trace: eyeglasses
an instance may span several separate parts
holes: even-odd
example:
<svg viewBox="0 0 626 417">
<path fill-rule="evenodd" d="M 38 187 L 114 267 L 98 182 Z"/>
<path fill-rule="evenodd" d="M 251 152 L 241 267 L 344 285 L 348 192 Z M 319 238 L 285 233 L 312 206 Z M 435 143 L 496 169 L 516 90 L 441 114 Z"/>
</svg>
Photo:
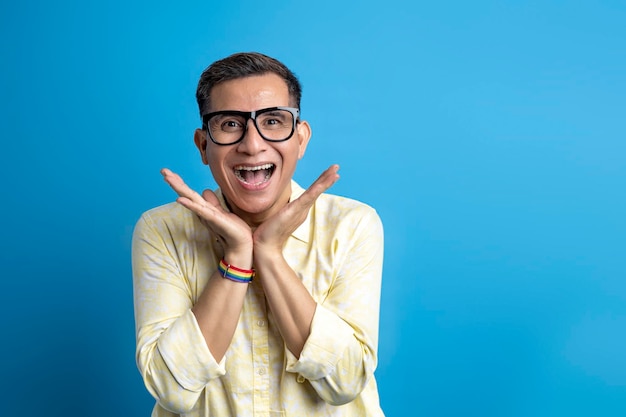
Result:
<svg viewBox="0 0 626 417">
<path fill-rule="evenodd" d="M 230 145 L 242 141 L 247 131 L 248 120 L 252 119 L 257 130 L 262 138 L 267 141 L 274 142 L 278 142 L 285 141 L 292 137 L 299 117 L 299 109 L 291 107 L 286 107 L 278 106 L 247 112 L 241 111 L 227 110 L 212 112 L 202 116 L 203 128 L 207 129 L 211 140 L 216 144 L 221 145 Z"/>
</svg>

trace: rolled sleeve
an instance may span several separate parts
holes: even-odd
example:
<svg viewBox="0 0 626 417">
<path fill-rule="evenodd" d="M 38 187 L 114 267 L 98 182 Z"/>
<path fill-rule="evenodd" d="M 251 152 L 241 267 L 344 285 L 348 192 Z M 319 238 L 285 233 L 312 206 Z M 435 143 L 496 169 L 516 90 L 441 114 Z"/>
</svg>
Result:
<svg viewBox="0 0 626 417">
<path fill-rule="evenodd" d="M 286 371 L 300 374 L 308 380 L 315 380 L 323 378 L 334 372 L 337 365 L 354 336 L 354 332 L 351 326 L 323 306 L 318 304 L 312 321 L 310 334 L 298 359 L 286 348 L 287 362 Z"/>
<path fill-rule="evenodd" d="M 189 309 L 164 332 L 158 341 L 157 347 L 167 367 L 180 386 L 189 391 L 201 391 L 208 381 L 225 374 L 225 358 L 219 363 L 215 361 L 207 346 L 193 313 Z"/>
<path fill-rule="evenodd" d="M 171 324 L 151 343 L 145 339 L 155 339 L 154 330 L 140 333 L 140 349 L 138 357 L 138 364 L 147 388 L 163 408 L 176 413 L 184 413 L 194 408 L 204 388 L 209 381 L 225 374 L 225 359 L 217 363 L 204 343 L 202 336 L 192 312 L 188 311 Z"/>
</svg>

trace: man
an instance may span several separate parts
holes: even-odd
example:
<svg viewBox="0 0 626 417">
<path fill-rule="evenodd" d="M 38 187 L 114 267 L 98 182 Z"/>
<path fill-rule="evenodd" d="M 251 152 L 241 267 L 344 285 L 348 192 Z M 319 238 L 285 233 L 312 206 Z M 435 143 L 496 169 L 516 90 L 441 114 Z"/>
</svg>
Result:
<svg viewBox="0 0 626 417">
<path fill-rule="evenodd" d="M 138 366 L 149 391 L 157 400 L 152 416 L 382 416 L 373 372 L 377 362 L 378 322 L 383 246 L 382 225 L 375 211 L 360 202 L 323 193 L 338 179 L 336 164 L 327 169 L 305 192 L 292 179 L 298 161 L 304 154 L 312 132 L 308 123 L 299 118 L 301 87 L 293 73 L 277 60 L 258 53 L 240 53 L 215 62 L 202 73 L 196 94 L 203 126 L 195 131 L 194 140 L 204 164 L 208 165 L 220 189 L 199 194 L 190 189 L 179 176 L 167 169 L 161 170 L 165 180 L 179 196 L 176 202 L 145 212 L 135 227 L 132 254 Z"/>
</svg>

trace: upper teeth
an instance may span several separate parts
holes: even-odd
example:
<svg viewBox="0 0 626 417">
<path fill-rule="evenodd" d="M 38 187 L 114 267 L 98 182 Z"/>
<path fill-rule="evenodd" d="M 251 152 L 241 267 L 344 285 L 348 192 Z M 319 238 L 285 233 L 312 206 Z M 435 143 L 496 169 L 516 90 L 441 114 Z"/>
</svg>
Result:
<svg viewBox="0 0 626 417">
<path fill-rule="evenodd" d="M 258 166 L 238 166 L 234 168 L 237 170 L 255 171 L 257 170 L 270 169 L 273 165 L 274 164 L 269 163 L 267 164 L 266 164 Z"/>
</svg>

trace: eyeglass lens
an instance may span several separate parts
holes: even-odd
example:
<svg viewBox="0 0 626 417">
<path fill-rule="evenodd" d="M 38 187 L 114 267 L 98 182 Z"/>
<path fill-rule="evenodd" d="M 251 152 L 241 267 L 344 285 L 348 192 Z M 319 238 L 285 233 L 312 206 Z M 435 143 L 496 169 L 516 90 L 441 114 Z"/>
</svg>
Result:
<svg viewBox="0 0 626 417">
<path fill-rule="evenodd" d="M 281 109 L 275 109 L 255 115 L 254 124 L 262 137 L 267 140 L 276 141 L 282 141 L 287 139 L 293 134 L 294 120 L 294 116 L 290 111 Z M 248 116 L 236 114 L 216 114 L 209 119 L 207 124 L 214 141 L 221 144 L 227 144 L 234 143 L 242 139 L 246 129 Z"/>
</svg>

